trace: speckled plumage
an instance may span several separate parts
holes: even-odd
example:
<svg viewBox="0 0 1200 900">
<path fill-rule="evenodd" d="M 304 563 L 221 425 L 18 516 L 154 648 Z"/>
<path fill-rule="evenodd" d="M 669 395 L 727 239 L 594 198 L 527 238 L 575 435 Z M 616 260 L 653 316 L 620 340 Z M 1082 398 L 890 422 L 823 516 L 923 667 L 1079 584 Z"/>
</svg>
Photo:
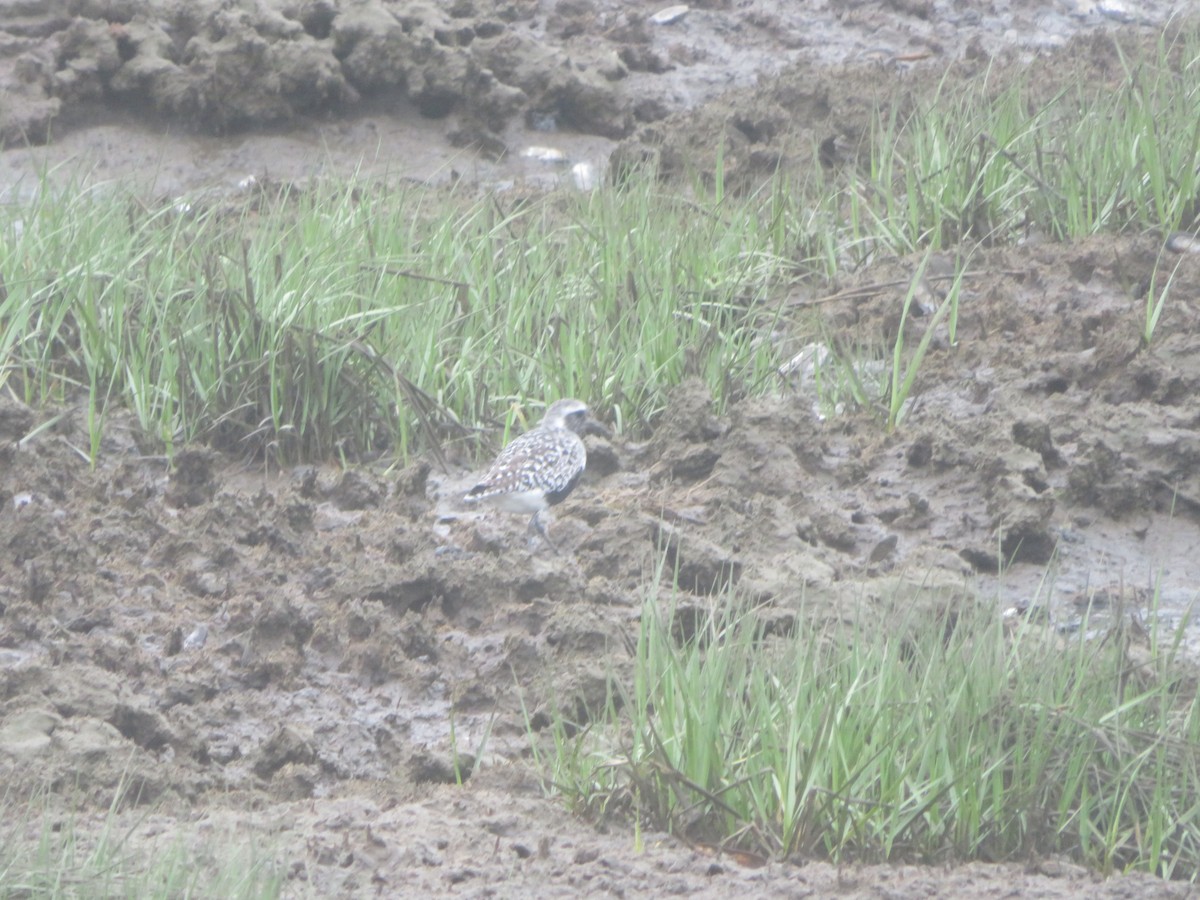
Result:
<svg viewBox="0 0 1200 900">
<path fill-rule="evenodd" d="M 552 404 L 537 427 L 515 439 L 498 455 L 488 472 L 466 495 L 467 501 L 488 502 L 507 511 L 534 515 L 564 499 L 578 483 L 586 465 L 586 449 L 578 433 L 588 423 L 588 408 L 581 400 L 563 399 Z"/>
</svg>

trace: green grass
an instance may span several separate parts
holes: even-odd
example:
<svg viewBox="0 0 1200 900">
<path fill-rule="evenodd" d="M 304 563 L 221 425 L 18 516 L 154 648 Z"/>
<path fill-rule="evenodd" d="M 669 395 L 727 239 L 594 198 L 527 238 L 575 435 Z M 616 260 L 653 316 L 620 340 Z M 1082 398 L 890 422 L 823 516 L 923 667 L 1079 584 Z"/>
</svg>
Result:
<svg viewBox="0 0 1200 900">
<path fill-rule="evenodd" d="M 0 209 L 0 384 L 32 404 L 80 404 L 90 427 L 85 455 L 96 458 L 105 419 L 115 404 L 132 411 L 155 453 L 194 440 L 283 460 L 396 454 L 475 434 L 476 423 L 536 414 L 541 400 L 577 394 L 622 427 L 641 431 L 664 408 L 670 387 L 693 374 L 705 380 L 719 404 L 779 387 L 778 366 L 820 335 L 785 317 L 796 288 L 818 291 L 883 255 L 918 254 L 958 244 L 1009 244 L 1032 230 L 1060 240 L 1101 232 L 1194 230 L 1200 183 L 1200 37 L 1175 30 L 1146 55 L 1120 57 L 1122 67 L 1106 85 L 1077 80 L 1052 92 L 1025 77 L 994 73 L 904 102 L 884 95 L 857 164 L 827 174 L 812 156 L 746 195 L 729 190 L 719 168 L 706 187 L 662 185 L 646 172 L 594 192 L 482 196 L 360 180 L 285 188 L 264 186 L 251 196 L 146 205 L 116 185 L 61 185 L 48 173 L 33 201 Z M 877 401 L 894 428 L 901 404 L 916 389 L 920 358 L 897 344 L 892 378 Z M 1165 290 L 1147 311 L 1147 341 L 1164 310 Z"/>
<path fill-rule="evenodd" d="M 97 421 L 115 400 L 131 408 L 145 431 L 163 448 L 201 437 L 220 446 L 272 449 L 284 458 L 367 454 L 387 448 L 408 452 L 421 422 L 455 436 L 457 423 L 490 418 L 527 397 L 578 395 L 622 421 L 644 422 L 663 406 L 667 389 L 689 373 L 705 378 L 721 402 L 773 371 L 771 347 L 757 338 L 776 318 L 768 295 L 783 266 L 755 202 L 729 207 L 658 194 L 643 184 L 628 189 L 535 198 L 489 197 L 472 200 L 416 188 L 379 193 L 379 185 L 321 185 L 267 197 L 241 208 L 196 205 L 185 215 L 174 206 L 148 211 L 117 190 L 47 193 L 0 225 L 0 269 L 6 286 L 0 305 L 0 381 L 31 403 L 87 398 Z"/>
<path fill-rule="evenodd" d="M 764 635 L 757 612 L 730 594 L 716 597 L 693 635 L 681 637 L 674 599 L 651 592 L 644 604 L 632 675 L 612 682 L 612 701 L 585 726 L 559 715 L 550 729 L 552 743 L 542 757 L 552 789 L 583 813 L 623 816 L 704 843 L 781 858 L 814 855 L 839 860 L 1004 860 L 1065 853 L 1103 871 L 1138 869 L 1170 878 L 1194 879 L 1200 870 L 1200 705 L 1194 683 L 1173 667 L 1179 634 L 1151 634 L 1150 663 L 1134 664 L 1126 632 L 1113 631 L 1102 641 L 1068 641 L 1038 623 L 1007 628 L 995 613 L 960 601 L 940 614 L 915 613 L 894 628 L 873 625 L 827 633 L 802 625 L 789 634 Z"/>
<path fill-rule="evenodd" d="M 1060 241 L 1102 232 L 1191 230 L 1195 225 L 1200 184 L 1200 39 L 1194 30 L 1163 35 L 1154 52 L 1131 59 L 1114 43 L 1123 71 L 1100 85 L 1082 74 L 1048 96 L 1049 87 L 1025 77 L 1002 84 L 994 72 L 961 86 L 944 84 L 903 115 L 898 104 L 882 104 L 869 137 L 868 163 L 850 179 L 842 206 L 850 211 L 851 237 L 902 252 L 957 246 L 961 242 L 1010 243 L 1032 230 Z"/>
<path fill-rule="evenodd" d="M 1171 267 L 1164 283 L 1160 283 L 1163 273 L 1166 268 L 1164 254 L 1160 253 L 1158 261 L 1152 274 L 1146 292 L 1144 303 L 1143 327 L 1141 336 L 1144 346 L 1149 347 L 1165 310 L 1175 276 L 1182 262 L 1182 258 Z"/>
<path fill-rule="evenodd" d="M 232 900 L 256 900 L 281 896 L 283 878 L 243 835 L 208 836 L 201 842 L 188 842 L 186 825 L 170 840 L 143 836 L 157 833 L 140 817 L 118 814 L 124 792 L 120 789 L 107 815 L 97 822 L 76 814 L 58 815 L 52 811 L 49 795 L 21 801 L 5 798 L 0 805 L 0 896 L 48 900 L 88 897 L 169 898 L 228 898 Z"/>
<path fill-rule="evenodd" d="M 960 292 L 964 267 L 959 264 L 956 275 L 945 297 L 924 326 L 923 332 L 915 350 L 910 353 L 905 352 L 905 332 L 918 290 L 923 280 L 929 259 L 927 252 L 918 266 L 907 290 L 901 310 L 897 334 L 892 350 L 892 365 L 886 394 L 887 426 L 889 431 L 894 431 L 900 421 L 922 363 L 943 320 L 947 321 L 947 337 L 951 345 L 955 344 Z"/>
</svg>

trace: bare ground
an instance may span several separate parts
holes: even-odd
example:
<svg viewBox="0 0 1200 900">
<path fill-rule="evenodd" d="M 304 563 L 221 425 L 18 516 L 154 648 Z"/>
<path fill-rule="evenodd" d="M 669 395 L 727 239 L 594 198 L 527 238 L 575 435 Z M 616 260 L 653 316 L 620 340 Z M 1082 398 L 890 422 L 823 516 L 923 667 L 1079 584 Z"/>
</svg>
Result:
<svg viewBox="0 0 1200 900">
<path fill-rule="evenodd" d="M 1138 341 L 1146 287 L 1160 255 L 1162 236 L 1131 236 L 979 252 L 970 266 L 956 346 L 937 338 L 903 428 L 888 436 L 875 410 L 819 419 L 801 369 L 772 398 L 743 400 L 718 417 L 702 389 L 685 383 L 647 443 L 593 441 L 590 475 L 551 525 L 561 556 L 526 541 L 523 522 L 466 513 L 454 501 L 470 472 L 368 465 L 262 472 L 195 446 L 166 461 L 144 456 L 119 415 L 111 416 L 99 465 L 92 471 L 74 448 L 86 445 L 79 410 L 23 441 L 54 413 L 0 398 L 0 768 L 14 798 L 49 786 L 48 816 L 99 822 L 121 783 L 134 846 L 150 852 L 182 831 L 197 842 L 234 834 L 277 860 L 289 894 L 630 895 L 1184 897 L 1193 890 L 1139 875 L 1102 881 L 1069 861 L 1038 859 L 1011 865 L 833 867 L 815 860 L 747 868 L 653 833 L 639 852 L 625 823 L 594 828 L 545 798 L 530 762 L 522 699 L 540 729 L 553 702 L 596 708 L 610 674 L 626 672 L 643 591 L 665 543 L 697 594 L 729 576 L 790 624 L 888 616 L 913 605 L 1001 595 L 1004 605 L 1039 595 L 1056 623 L 1069 625 L 1087 597 L 1141 599 L 1157 587 L 1169 622 L 1183 615 L 1200 581 L 1200 310 L 1200 256 L 1178 256 L 1172 299 L 1151 348 Z M 274 163 L 305 175 L 318 140 L 334 168 L 383 127 L 428 150 L 430 167 L 457 153 L 442 134 L 469 145 L 490 178 L 521 177 L 490 158 L 535 139 L 658 159 L 665 168 L 702 163 L 715 133 L 731 137 L 730 176 L 753 179 L 813 140 L 854 139 L 882 70 L 926 85 L 949 63 L 968 79 L 997 54 L 1013 66 L 1035 56 L 1048 73 L 1101 72 L 1114 61 L 1108 32 L 1066 43 L 1072 33 L 1114 22 L 1113 6 L 1077 4 L 952 15 L 939 3 L 859 4 L 840 14 L 819 4 L 706 5 L 671 26 L 647 25 L 648 4 L 464 3 L 422 7 L 403 56 L 368 80 L 339 39 L 338 3 L 281 5 L 273 32 L 250 12 L 187 20 L 188 4 L 64 4 L 58 14 L 10 1 L 4 8 L 28 24 L 0 53 L 32 106 L 9 134 L 37 137 L 36 103 L 48 104 L 66 133 L 47 148 L 0 153 L 12 179 L 67 146 L 117 175 L 158 153 L 172 190 L 256 171 L 256 152 L 292 141 Z M 898 304 L 916 261 L 880 259 L 840 286 L 842 298 L 790 298 L 796 354 L 817 321 L 869 351 L 894 340 Z M 214 91 L 223 47 L 258 47 L 251 31 L 275 54 L 309 54 L 327 75 L 320 90 Z M 438 66 L 490 71 L 488 92 L 453 96 L 413 62 L 424 46 Z M 540 81 L 566 57 L 604 99 L 593 107 Z M 542 74 L 519 81 L 492 45 L 516 32 L 512 57 Z M 196 116 L 233 136 L 192 133 L 177 117 Z M 498 121 L 481 118 L 498 96 L 510 99 Z M 552 124 L 570 124 L 589 135 L 538 134 Z M 1016 560 L 1000 585 L 994 574 L 1000 554 Z M 216 147 L 230 154 L 220 175 L 209 163 Z M 612 55 L 626 71 L 610 79 L 602 68 Z"/>
</svg>

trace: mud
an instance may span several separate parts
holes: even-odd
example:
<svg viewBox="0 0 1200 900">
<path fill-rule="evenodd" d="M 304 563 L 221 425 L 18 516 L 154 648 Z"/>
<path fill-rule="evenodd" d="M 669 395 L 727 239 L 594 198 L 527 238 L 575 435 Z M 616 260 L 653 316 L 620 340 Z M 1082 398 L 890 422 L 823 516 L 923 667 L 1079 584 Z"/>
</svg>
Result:
<svg viewBox="0 0 1200 900">
<path fill-rule="evenodd" d="M 820 127 L 819 142 L 838 133 L 826 93 L 869 103 L 882 85 L 965 61 L 981 68 L 994 60 L 1040 66 L 1045 53 L 1087 33 L 1153 35 L 1177 10 L 1163 0 L 1060 0 L 1054 3 L 974 4 L 931 2 L 796 3 L 791 0 L 708 0 L 667 24 L 654 24 L 654 13 L 670 5 L 631 0 L 396 2 L 392 0 L 273 0 L 252 4 L 205 0 L 0 0 L 0 163 L 0 186 L 28 194 L 42 168 L 91 179 L 137 178 L 173 195 L 215 185 L 228 189 L 249 176 L 290 181 L 334 170 L 441 181 L 462 177 L 490 186 L 570 180 L 570 162 L 603 172 L 617 141 L 632 140 L 625 161 L 661 144 L 664 121 L 739 89 L 765 85 L 800 64 L 801 105 L 787 97 L 775 108 L 789 116 L 781 128 L 755 115 L 734 117 L 730 135 L 742 143 Z M 527 160 L 521 151 L 548 144 L 568 165 Z M 769 165 L 774 148 L 755 147 L 755 166 Z M 701 140 L 697 166 L 706 167 L 712 144 Z"/>
<path fill-rule="evenodd" d="M 1172 303 L 1149 350 L 1137 343 L 1141 302 L 1126 286 L 1145 282 L 1158 256 L 1150 239 L 1097 238 L 1076 246 L 992 251 L 974 261 L 956 346 L 943 343 L 927 360 L 906 422 L 889 436 L 874 411 L 817 419 L 806 382 L 794 382 L 775 398 L 743 401 L 719 417 L 701 387 L 684 384 L 647 445 L 590 439 L 594 469 L 551 524 L 557 555 L 509 518 L 464 510 L 456 499 L 471 478 L 466 470 L 302 467 L 282 475 L 245 470 L 199 446 L 179 453 L 173 466 L 137 454 L 133 440 L 112 426 L 100 466 L 91 471 L 75 448 L 86 443 L 79 414 L 19 445 L 47 416 L 6 399 L 0 408 L 6 461 L 0 478 L 0 757 L 17 792 L 47 787 L 85 809 L 106 809 L 123 780 L 129 803 L 190 824 L 219 820 L 271 844 L 296 887 L 353 894 L 376 883 L 425 891 L 497 889 L 514 897 L 536 884 L 562 891 L 752 891 L 782 896 L 800 888 L 898 895 L 985 893 L 1013 877 L 1054 895 L 1110 890 L 1074 867 L 930 870 L 782 865 L 751 871 L 655 835 L 646 854 L 633 854 L 629 833 L 598 834 L 545 800 L 530 770 L 527 723 L 544 730 L 553 702 L 580 712 L 603 704 L 607 675 L 627 673 L 641 595 L 664 546 L 695 598 L 728 578 L 788 623 L 898 616 L 915 605 L 1039 597 L 1056 624 L 1074 621 L 1080 598 L 1102 604 L 1136 591 L 1160 594 L 1163 616 L 1178 617 L 1194 597 L 1199 487 L 1194 427 L 1200 412 L 1200 320 L 1189 302 Z M 888 343 L 898 297 L 885 289 L 864 298 L 820 304 L 829 322 Z M 1175 259 L 1178 297 L 1200 290 L 1200 256 Z M 1151 879 L 1132 879 L 1118 889 L 1136 896 L 1173 895 Z M 869 274 L 887 284 L 916 263 L 900 259 Z M 1000 552 L 1013 560 L 1002 581 L 995 575 Z"/>
<path fill-rule="evenodd" d="M 847 359 L 882 360 L 896 337 L 898 306 L 918 259 L 877 259 L 825 296 L 796 291 L 777 339 L 789 367 L 771 398 L 738 400 L 721 416 L 697 384 L 682 385 L 646 443 L 590 438 L 590 473 L 549 525 L 560 555 L 529 539 L 523 522 L 464 509 L 456 500 L 472 473 L 418 462 L 260 471 L 197 445 L 167 461 L 141 454 L 131 423 L 110 414 L 98 465 L 85 463 L 85 409 L 33 410 L 0 396 L 0 770 L 13 800 L 49 790 L 48 817 L 98 826 L 123 785 L 117 816 L 146 855 L 177 837 L 235 836 L 274 859 L 289 895 L 393 894 L 798 896 L 1190 896 L 1188 888 L 1138 876 L 1103 880 L 1062 859 L 946 868 L 785 862 L 751 869 L 652 833 L 641 852 L 622 822 L 595 828 L 545 799 L 530 758 L 529 729 L 544 732 L 554 703 L 583 714 L 604 702 L 607 677 L 627 673 L 643 592 L 665 550 L 698 607 L 711 586 L 731 579 L 789 628 L 894 616 L 916 607 L 998 598 L 998 608 L 1037 605 L 1052 629 L 1071 630 L 1089 606 L 1181 621 L 1200 582 L 1200 310 L 1200 254 L 1162 254 L 1162 235 L 978 250 L 970 261 L 956 340 L 937 334 L 900 429 L 888 434 L 878 409 L 821 412 L 806 356 L 816 333 L 855 334 Z M 647 22 L 660 5 L 625 2 L 386 4 L 2 3 L 0 37 L 4 196 L 28 194 L 36 166 L 74 160 L 99 179 L 152 167 L 157 190 L 178 191 L 265 174 L 287 179 L 357 168 L 427 179 L 457 174 L 488 185 L 541 176 L 548 168 L 511 152 L 537 142 L 603 165 L 654 156 L 667 173 L 709 164 L 715 136 L 728 136 L 730 180 L 750 179 L 826 139 L 835 153 L 854 143 L 881 74 L 927 85 L 950 63 L 959 77 L 1036 57 L 1048 77 L 1114 64 L 1113 39 L 1143 39 L 1170 10 L 1166 4 L 954 4 L 700 4 L 670 26 Z M 1146 290 L 1156 266 L 1175 272 L 1172 298 L 1149 348 L 1139 342 Z M 907 324 L 915 342 L 928 318 Z"/>
</svg>

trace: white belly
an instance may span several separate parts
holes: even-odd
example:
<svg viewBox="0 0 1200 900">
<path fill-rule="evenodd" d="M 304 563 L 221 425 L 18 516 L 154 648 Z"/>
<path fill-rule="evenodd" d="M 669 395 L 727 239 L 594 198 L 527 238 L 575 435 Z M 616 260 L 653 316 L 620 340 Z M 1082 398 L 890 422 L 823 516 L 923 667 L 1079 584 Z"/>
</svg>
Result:
<svg viewBox="0 0 1200 900">
<path fill-rule="evenodd" d="M 486 502 L 497 508 L 510 513 L 532 515 L 547 508 L 548 504 L 543 491 L 538 490 L 499 494 L 486 498 Z"/>
</svg>

